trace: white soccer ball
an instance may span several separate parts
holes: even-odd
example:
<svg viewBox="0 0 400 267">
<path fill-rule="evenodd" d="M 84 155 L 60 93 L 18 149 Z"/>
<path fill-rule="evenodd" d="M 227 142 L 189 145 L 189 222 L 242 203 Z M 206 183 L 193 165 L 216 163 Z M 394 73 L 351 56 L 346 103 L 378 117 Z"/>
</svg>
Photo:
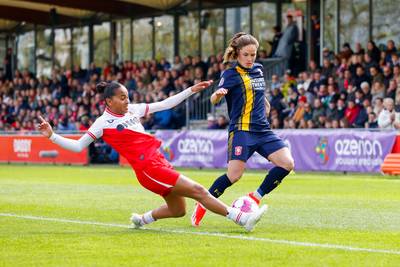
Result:
<svg viewBox="0 0 400 267">
<path fill-rule="evenodd" d="M 235 208 L 239 209 L 243 212 L 248 213 L 256 211 L 259 208 L 256 202 L 248 196 L 243 196 L 237 199 L 232 203 L 232 207 Z"/>
</svg>

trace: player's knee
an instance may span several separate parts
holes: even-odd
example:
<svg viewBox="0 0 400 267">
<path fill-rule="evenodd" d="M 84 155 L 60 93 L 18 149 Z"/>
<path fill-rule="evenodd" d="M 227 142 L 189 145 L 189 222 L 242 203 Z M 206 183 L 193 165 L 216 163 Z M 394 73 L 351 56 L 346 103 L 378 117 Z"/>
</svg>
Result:
<svg viewBox="0 0 400 267">
<path fill-rule="evenodd" d="M 239 181 L 242 176 L 242 173 L 236 173 L 234 174 L 233 174 L 228 177 L 232 184 L 237 182 L 238 181 Z"/>
<path fill-rule="evenodd" d="M 243 174 L 243 172 L 241 171 L 235 171 L 229 172 L 228 170 L 228 175 L 227 173 L 228 178 L 232 184 L 237 182 L 238 181 L 239 181 Z"/>
<path fill-rule="evenodd" d="M 193 191 L 194 197 L 196 199 L 202 199 L 208 196 L 209 192 L 206 189 L 206 188 L 201 185 L 197 184 L 195 184 L 193 188 L 194 193 Z"/>
<path fill-rule="evenodd" d="M 292 171 L 293 170 L 295 165 L 294 162 L 293 158 L 290 158 L 286 160 L 285 161 L 282 167 L 288 171 Z"/>
</svg>

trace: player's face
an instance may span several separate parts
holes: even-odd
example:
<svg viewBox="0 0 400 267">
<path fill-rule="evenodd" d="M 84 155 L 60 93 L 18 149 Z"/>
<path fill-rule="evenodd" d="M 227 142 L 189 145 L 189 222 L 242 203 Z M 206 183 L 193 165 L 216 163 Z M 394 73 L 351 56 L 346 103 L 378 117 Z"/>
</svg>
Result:
<svg viewBox="0 0 400 267">
<path fill-rule="evenodd" d="M 115 113 L 119 114 L 123 114 L 127 113 L 128 109 L 129 100 L 128 93 L 127 89 L 123 86 L 122 86 L 117 89 L 116 90 L 114 96 L 111 97 L 107 103 L 110 109 Z"/>
<path fill-rule="evenodd" d="M 237 59 L 240 65 L 241 65 L 247 68 L 251 68 L 253 65 L 255 61 L 257 53 L 257 46 L 252 44 L 250 45 L 245 46 L 239 50 L 238 58 Z"/>
</svg>

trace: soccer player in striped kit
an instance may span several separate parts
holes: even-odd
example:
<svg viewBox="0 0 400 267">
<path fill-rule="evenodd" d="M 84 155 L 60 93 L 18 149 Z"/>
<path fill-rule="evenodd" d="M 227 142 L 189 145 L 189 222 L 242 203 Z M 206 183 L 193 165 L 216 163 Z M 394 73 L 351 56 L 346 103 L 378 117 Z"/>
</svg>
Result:
<svg viewBox="0 0 400 267">
<path fill-rule="evenodd" d="M 233 36 L 224 54 L 224 62 L 236 61 L 233 65 L 222 73 L 218 88 L 212 95 L 210 101 L 216 105 L 224 96 L 226 100 L 230 119 L 228 145 L 228 168 L 227 172 L 215 180 L 209 190 L 210 194 L 217 198 L 223 194 L 225 190 L 240 179 L 245 169 L 246 162 L 255 151 L 275 165 L 268 173 L 258 189 L 248 194 L 258 205 L 263 196 L 269 193 L 279 185 L 285 176 L 287 176 L 294 167 L 294 162 L 290 151 L 285 143 L 276 135 L 272 132 L 266 114 L 269 110 L 270 106 L 265 96 L 266 87 L 263 75 L 263 68 L 261 64 L 255 63 L 259 43 L 252 35 L 241 32 Z M 197 203 L 191 219 L 193 226 L 199 226 L 202 219 L 207 209 L 201 203 Z"/>
<path fill-rule="evenodd" d="M 208 209 L 220 215 L 225 216 L 243 227 L 248 231 L 252 230 L 265 211 L 266 207 L 250 213 L 245 213 L 238 209 L 226 205 L 211 195 L 204 187 L 174 170 L 172 166 L 168 163 L 159 151 L 161 142 L 153 136 L 145 132 L 140 119 L 148 114 L 172 108 L 180 103 L 193 94 L 209 87 L 212 81 L 205 81 L 197 84 L 181 92 L 162 101 L 148 104 L 130 104 L 127 89 L 122 85 L 116 82 L 102 82 L 97 85 L 97 90 L 104 98 L 106 105 L 105 111 L 79 140 L 75 140 L 63 137 L 53 132 L 50 124 L 40 117 L 41 122 L 38 127 L 42 134 L 47 137 L 54 143 L 66 149 L 77 152 L 81 151 L 95 140 L 101 138 L 129 161 L 135 172 L 138 180 L 143 187 L 163 197 L 166 203 L 158 208 L 149 211 L 142 215 L 134 213 L 131 218 L 133 225 L 138 228 L 162 218 L 179 217 L 185 216 L 186 210 L 185 197 L 193 198 Z"/>
</svg>

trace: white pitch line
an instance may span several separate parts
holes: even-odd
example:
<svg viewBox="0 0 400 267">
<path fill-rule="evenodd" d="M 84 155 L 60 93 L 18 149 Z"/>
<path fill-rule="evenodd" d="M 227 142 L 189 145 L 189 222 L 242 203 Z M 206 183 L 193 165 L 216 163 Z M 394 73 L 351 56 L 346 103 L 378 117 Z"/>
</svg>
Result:
<svg viewBox="0 0 400 267">
<path fill-rule="evenodd" d="M 220 237 L 229 239 L 233 239 L 263 242 L 306 247 L 310 247 L 341 250 L 350 251 L 361 252 L 378 253 L 385 254 L 400 255 L 400 251 L 368 248 L 354 247 L 350 246 L 322 243 L 303 242 L 297 241 L 274 239 L 258 237 L 247 236 L 241 235 L 230 235 L 221 233 L 205 232 L 199 232 L 180 230 L 171 230 L 156 228 L 142 228 L 141 230 L 161 232 L 168 233 L 179 234 L 183 234 L 205 236 Z M 133 227 L 131 225 L 121 224 L 107 223 L 88 221 L 75 220 L 71 219 L 56 218 L 44 217 L 25 215 L 21 215 L 9 213 L 0 213 L 0 216 L 42 221 L 50 221 L 55 222 L 68 223 L 109 227 L 125 228 L 128 229 Z"/>
</svg>

